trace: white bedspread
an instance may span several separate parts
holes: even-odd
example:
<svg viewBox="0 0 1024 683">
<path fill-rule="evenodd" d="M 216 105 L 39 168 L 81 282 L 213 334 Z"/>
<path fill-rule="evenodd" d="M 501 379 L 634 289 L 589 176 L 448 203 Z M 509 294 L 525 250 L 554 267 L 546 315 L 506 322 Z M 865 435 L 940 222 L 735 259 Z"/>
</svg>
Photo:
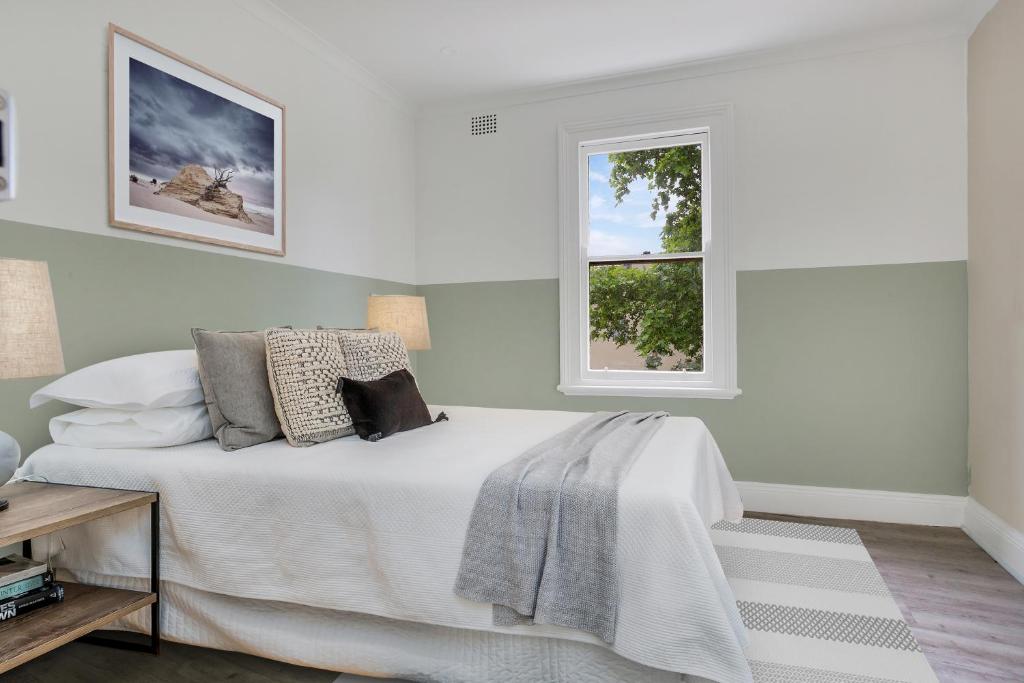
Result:
<svg viewBox="0 0 1024 683">
<path fill-rule="evenodd" d="M 463 600 L 452 593 L 464 537 L 477 492 L 491 470 L 584 417 L 582 413 L 433 406 L 446 411 L 452 420 L 369 444 L 352 437 L 298 450 L 278 441 L 234 452 L 222 452 L 212 440 L 172 448 L 105 450 L 49 445 L 32 454 L 19 474 L 41 475 L 54 482 L 160 491 L 162 511 L 162 575 L 165 580 L 201 590 L 238 597 L 285 602 L 459 628 L 559 638 L 601 644 L 590 635 L 550 626 L 495 627 L 491 622 L 491 606 Z M 642 664 L 725 682 L 750 681 L 742 622 L 709 538 L 708 527 L 720 519 L 738 520 L 743 513 L 739 496 L 715 442 L 701 420 L 672 417 L 665 424 L 630 471 L 620 493 L 618 555 L 622 586 L 615 652 Z M 124 577 L 148 577 L 148 520 L 146 511 L 125 513 L 60 533 L 66 548 L 56 563 L 73 571 Z"/>
</svg>

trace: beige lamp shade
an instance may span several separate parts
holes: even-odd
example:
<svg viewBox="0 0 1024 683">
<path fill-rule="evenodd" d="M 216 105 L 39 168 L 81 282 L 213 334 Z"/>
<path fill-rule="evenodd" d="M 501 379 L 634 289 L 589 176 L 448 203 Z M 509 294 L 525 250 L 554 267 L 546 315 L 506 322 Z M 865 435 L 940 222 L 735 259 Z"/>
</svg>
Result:
<svg viewBox="0 0 1024 683">
<path fill-rule="evenodd" d="M 65 370 L 53 297 L 47 263 L 35 261 L 0 259 L 0 378 L 23 378 L 62 374 Z"/>
<path fill-rule="evenodd" d="M 418 296 L 396 295 L 370 295 L 368 303 L 367 327 L 398 332 L 409 350 L 426 350 L 431 348 L 425 298 Z"/>
</svg>

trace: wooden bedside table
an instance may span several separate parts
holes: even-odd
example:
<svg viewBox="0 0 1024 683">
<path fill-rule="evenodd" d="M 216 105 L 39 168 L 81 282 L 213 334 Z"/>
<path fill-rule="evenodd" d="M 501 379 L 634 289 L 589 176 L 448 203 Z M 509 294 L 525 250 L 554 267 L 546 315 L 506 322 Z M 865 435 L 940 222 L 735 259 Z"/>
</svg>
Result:
<svg viewBox="0 0 1024 683">
<path fill-rule="evenodd" d="M 150 506 L 151 528 L 150 548 L 151 560 L 150 593 L 63 582 L 66 597 L 63 602 L 43 607 L 0 623 L 0 674 L 77 639 L 102 645 L 159 653 L 160 624 L 159 601 L 159 495 L 155 493 L 33 482 L 20 482 L 0 488 L 10 508 L 0 513 L 0 547 L 22 542 L 24 556 L 31 557 L 31 539 L 83 523 L 146 505 Z M 151 608 L 151 632 L 148 646 L 87 635 L 147 605 Z"/>
</svg>

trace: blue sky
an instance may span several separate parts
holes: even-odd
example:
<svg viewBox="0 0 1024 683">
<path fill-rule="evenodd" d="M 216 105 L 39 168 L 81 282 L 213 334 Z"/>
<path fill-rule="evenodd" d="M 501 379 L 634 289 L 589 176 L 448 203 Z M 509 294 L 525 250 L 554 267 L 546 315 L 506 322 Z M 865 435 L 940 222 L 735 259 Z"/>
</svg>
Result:
<svg viewBox="0 0 1024 683">
<path fill-rule="evenodd" d="M 630 192 L 617 207 L 614 196 L 608 181 L 610 169 L 607 154 L 589 155 L 590 234 L 589 251 L 590 255 L 633 255 L 648 251 L 655 253 L 661 252 L 661 229 L 664 224 L 664 215 L 660 213 L 655 221 L 650 220 L 650 209 L 653 196 L 647 185 L 647 181 L 642 179 L 630 184 Z"/>
</svg>

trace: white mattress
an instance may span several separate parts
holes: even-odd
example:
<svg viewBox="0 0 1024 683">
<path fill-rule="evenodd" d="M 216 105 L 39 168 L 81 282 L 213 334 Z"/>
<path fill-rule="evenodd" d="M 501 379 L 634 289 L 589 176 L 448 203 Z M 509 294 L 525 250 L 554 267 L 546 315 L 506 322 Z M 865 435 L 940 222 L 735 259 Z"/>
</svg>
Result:
<svg viewBox="0 0 1024 683">
<path fill-rule="evenodd" d="M 582 413 L 435 406 L 447 412 L 452 420 L 369 444 L 352 437 L 304 449 L 290 448 L 282 440 L 227 454 L 210 441 L 172 448 L 103 450 L 51 445 L 32 454 L 19 474 L 44 476 L 55 482 L 160 491 L 162 507 L 162 576 L 170 583 L 234 597 L 289 603 L 449 627 L 601 643 L 587 634 L 551 626 L 494 627 L 489 606 L 461 599 L 452 593 L 468 521 L 479 487 L 489 472 L 531 446 L 584 418 Z M 647 666 L 728 682 L 750 680 L 743 625 L 709 537 L 708 527 L 720 519 L 738 520 L 743 514 L 739 496 L 717 447 L 703 423 L 693 418 L 669 418 L 630 471 L 620 491 L 618 554 L 622 589 L 616 641 L 611 650 Z M 60 533 L 65 549 L 57 563 L 72 570 L 116 577 L 148 577 L 148 519 L 144 511 L 126 513 Z"/>
</svg>

